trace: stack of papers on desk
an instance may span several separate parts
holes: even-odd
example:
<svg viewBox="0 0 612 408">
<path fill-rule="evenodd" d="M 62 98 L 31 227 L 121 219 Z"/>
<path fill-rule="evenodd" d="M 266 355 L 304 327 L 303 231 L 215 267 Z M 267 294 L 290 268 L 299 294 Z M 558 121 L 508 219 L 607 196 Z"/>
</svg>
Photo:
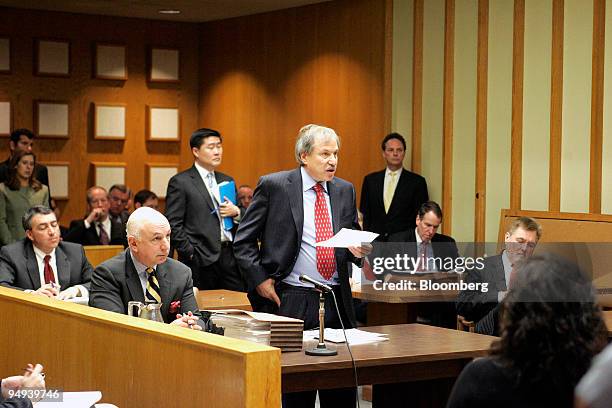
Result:
<svg viewBox="0 0 612 408">
<path fill-rule="evenodd" d="M 388 340 L 388 335 L 379 333 L 369 332 L 353 328 L 346 330 L 346 337 L 350 345 L 369 344 Z M 325 328 L 324 335 L 324 340 L 336 343 L 345 343 L 345 338 L 342 329 L 337 329 Z M 304 340 L 319 339 L 319 330 L 317 329 L 304 331 Z"/>
<path fill-rule="evenodd" d="M 223 327 L 225 336 L 259 343 L 281 348 L 282 351 L 299 351 L 302 349 L 303 327 L 303 320 L 265 313 L 230 309 L 226 310 L 214 310 L 211 319 L 216 326 Z"/>
</svg>

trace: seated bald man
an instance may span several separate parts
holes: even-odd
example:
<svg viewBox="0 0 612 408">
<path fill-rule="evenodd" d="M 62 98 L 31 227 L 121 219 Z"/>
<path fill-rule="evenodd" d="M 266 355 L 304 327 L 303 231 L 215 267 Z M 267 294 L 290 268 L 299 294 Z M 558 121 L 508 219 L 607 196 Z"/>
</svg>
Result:
<svg viewBox="0 0 612 408">
<path fill-rule="evenodd" d="M 123 252 L 99 265 L 92 275 L 89 305 L 101 309 L 127 314 L 128 302 L 135 301 L 150 303 L 162 303 L 161 312 L 165 322 L 198 330 L 202 330 L 203 324 L 199 319 L 200 313 L 194 296 L 191 270 L 183 264 L 168 257 L 171 231 L 169 223 L 165 216 L 150 207 L 140 207 L 132 213 L 127 222 L 128 248 Z"/>
</svg>

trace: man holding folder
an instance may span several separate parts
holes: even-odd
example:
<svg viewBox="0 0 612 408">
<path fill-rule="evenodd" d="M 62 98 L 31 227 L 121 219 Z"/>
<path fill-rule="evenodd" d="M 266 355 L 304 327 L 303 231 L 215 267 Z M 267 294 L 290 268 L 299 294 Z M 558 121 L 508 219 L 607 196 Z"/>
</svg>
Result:
<svg viewBox="0 0 612 408">
<path fill-rule="evenodd" d="M 214 170 L 221 164 L 223 151 L 221 134 L 215 130 L 203 128 L 195 131 L 190 137 L 190 145 L 194 160 L 193 166 L 171 178 L 168 184 L 166 198 L 166 216 L 170 223 L 172 231 L 171 239 L 172 247 L 177 250 L 179 260 L 191 268 L 193 275 L 194 285 L 203 290 L 218 289 L 225 289 L 244 292 L 245 286 L 233 255 L 232 243 L 237 223 L 241 216 L 241 211 L 230 199 L 235 199 L 235 185 L 232 177 Z M 221 184 L 221 191 L 227 188 L 233 189 L 233 197 L 221 196 L 219 192 Z"/>
</svg>

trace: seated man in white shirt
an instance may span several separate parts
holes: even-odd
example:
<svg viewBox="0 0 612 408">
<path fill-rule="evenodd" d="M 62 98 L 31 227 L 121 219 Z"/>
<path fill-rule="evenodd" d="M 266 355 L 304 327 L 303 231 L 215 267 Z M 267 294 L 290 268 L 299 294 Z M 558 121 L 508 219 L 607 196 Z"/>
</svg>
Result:
<svg viewBox="0 0 612 408">
<path fill-rule="evenodd" d="M 55 214 L 50 208 L 38 205 L 29 209 L 23 216 L 23 226 L 26 233 L 26 238 L 0 249 L 0 285 L 24 290 L 35 294 L 64 300 L 79 297 L 87 298 L 93 270 L 85 255 L 83 248 L 80 244 L 65 242 L 60 240 L 60 230 Z"/>
</svg>

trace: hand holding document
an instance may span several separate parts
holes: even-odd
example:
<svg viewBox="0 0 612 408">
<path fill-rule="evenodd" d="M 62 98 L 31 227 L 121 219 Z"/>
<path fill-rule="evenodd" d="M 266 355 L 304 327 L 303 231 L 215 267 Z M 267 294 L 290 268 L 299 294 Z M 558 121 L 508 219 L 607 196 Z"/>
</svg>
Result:
<svg viewBox="0 0 612 408">
<path fill-rule="evenodd" d="M 324 247 L 347 248 L 353 246 L 360 246 L 364 243 L 371 243 L 379 234 L 367 231 L 355 230 L 346 228 L 342 228 L 336 235 L 324 241 L 317 242 L 315 245 Z"/>
</svg>

